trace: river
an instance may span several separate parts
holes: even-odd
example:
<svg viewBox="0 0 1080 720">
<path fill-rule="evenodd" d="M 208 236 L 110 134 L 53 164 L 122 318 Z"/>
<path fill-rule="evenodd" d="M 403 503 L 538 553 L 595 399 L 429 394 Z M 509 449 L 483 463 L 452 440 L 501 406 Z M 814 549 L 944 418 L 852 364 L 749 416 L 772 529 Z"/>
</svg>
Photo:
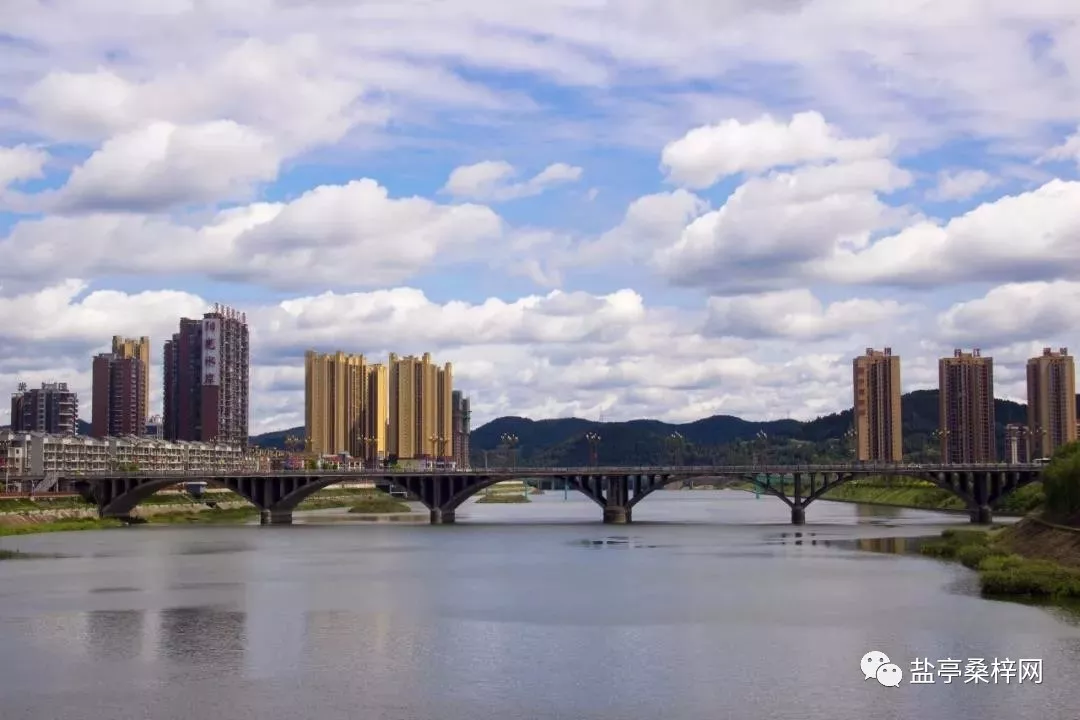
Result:
<svg viewBox="0 0 1080 720">
<path fill-rule="evenodd" d="M 858 550 L 886 538 L 933 535 L 965 517 L 819 501 L 808 509 L 806 526 L 795 531 L 780 500 L 734 491 L 659 492 L 639 504 L 631 526 L 602 526 L 599 508 L 581 496 L 549 491 L 526 505 L 465 505 L 455 526 L 328 522 L 322 513 L 290 527 L 166 526 L 0 538 L 0 547 L 61 556 L 0 562 L 0 716 L 5 720 L 482 720 L 654 720 L 841 720 L 854 717 L 878 720 L 1072 720 L 1080 707 L 1080 630 L 1063 612 L 979 598 L 973 572 L 926 558 Z M 910 663 L 917 658 L 942 659 L 1041 659 L 1042 682 L 909 684 Z M 885 687 L 860 672 L 860 659 L 869 650 L 883 651 L 904 670 L 900 687 Z"/>
</svg>

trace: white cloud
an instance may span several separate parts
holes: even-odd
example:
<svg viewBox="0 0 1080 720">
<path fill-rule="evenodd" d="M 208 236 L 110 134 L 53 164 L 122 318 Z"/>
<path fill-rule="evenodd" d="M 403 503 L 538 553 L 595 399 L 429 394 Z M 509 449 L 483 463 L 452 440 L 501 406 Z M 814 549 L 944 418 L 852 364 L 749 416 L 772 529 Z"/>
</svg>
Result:
<svg viewBox="0 0 1080 720">
<path fill-rule="evenodd" d="M 584 243 L 565 261 L 577 264 L 593 265 L 611 263 L 635 263 L 648 260 L 656 249 L 674 243 L 689 221 L 707 209 L 708 205 L 703 199 L 685 190 L 680 189 L 670 193 L 659 193 L 638 198 L 631 202 L 620 224 L 597 238 Z"/>
<path fill-rule="evenodd" d="M 746 338 L 788 338 L 798 340 L 817 340 L 848 337 L 855 331 L 879 331 L 881 327 L 895 322 L 913 309 L 893 300 L 852 299 L 833 302 L 826 306 L 807 289 L 794 290 L 723 298 L 709 298 L 708 305 L 707 331 L 718 336 L 732 335 Z"/>
<path fill-rule="evenodd" d="M 1009 283 L 992 289 L 982 297 L 955 304 L 937 318 L 939 333 L 947 341 L 983 346 L 1006 346 L 1018 343 L 1038 343 L 1042 341 L 1057 345 L 1051 340 L 1073 337 L 1080 331 L 1080 282 L 1066 281 L 1051 282 Z"/>
<path fill-rule="evenodd" d="M 224 118 L 270 135 L 285 148 L 296 150 L 316 143 L 337 141 L 356 123 L 382 123 L 386 111 L 377 104 L 360 102 L 368 88 L 357 78 L 336 64 L 313 36 L 297 36 L 278 44 L 252 37 L 225 51 L 145 80 L 128 79 L 103 66 L 89 72 L 52 71 L 28 89 L 22 99 L 45 131 L 62 139 L 102 140 L 158 121 L 182 125 L 211 123 Z"/>
<path fill-rule="evenodd" d="M 906 214 L 885 204 L 878 195 L 904 187 L 911 183 L 911 175 L 884 159 L 870 159 L 849 163 L 803 167 L 789 173 L 776 173 L 747 181 L 730 195 L 722 207 L 694 219 L 674 244 L 656 251 L 654 261 L 659 270 L 678 284 L 707 288 L 718 293 L 740 294 L 750 291 L 784 287 L 801 274 L 803 265 L 843 250 L 868 248 L 873 234 L 906 219 Z"/>
<path fill-rule="evenodd" d="M 486 206 L 466 204 L 444 206 L 420 197 L 390 198 L 385 188 L 366 178 L 340 186 L 317 186 L 289 203 L 257 203 L 221 211 L 202 227 L 183 225 L 159 217 L 114 213 L 98 213 L 77 217 L 52 216 L 19 222 L 0 244 L 0 252 L 11 260 L 0 266 L 0 281 L 28 282 L 58 278 L 58 273 L 89 276 L 126 274 L 155 275 L 196 273 L 274 287 L 367 287 L 394 284 L 431 265 L 438 258 L 463 260 L 491 254 L 480 252 L 484 243 L 498 243 L 504 232 L 502 219 Z"/>
<path fill-rule="evenodd" d="M 57 198 L 62 209 L 91 209 L 149 211 L 166 208 L 176 204 L 213 203 L 244 198 L 256 183 L 276 179 L 280 160 L 279 153 L 272 140 L 231 121 L 217 121 L 183 128 L 166 122 L 156 122 L 110 139 L 82 165 L 74 170 Z"/>
<path fill-rule="evenodd" d="M 997 185 L 1001 182 L 984 170 L 960 170 L 955 172 L 942 171 L 938 176 L 936 188 L 929 194 L 932 199 L 940 201 L 965 200 Z"/>
<path fill-rule="evenodd" d="M 48 162 L 49 156 L 46 151 L 25 145 L 21 145 L 13 147 L 0 147 L 0 191 L 15 182 L 43 177 L 44 165 Z"/>
<path fill-rule="evenodd" d="M 728 176 L 743 172 L 759 172 L 777 167 L 836 160 L 852 162 L 886 156 L 891 151 L 893 142 L 885 136 L 863 139 L 846 139 L 817 112 L 804 112 L 794 115 L 786 124 L 768 115 L 746 124 L 733 119 L 715 125 L 696 128 L 664 147 L 661 161 L 671 181 L 695 188 L 705 188 Z"/>
<path fill-rule="evenodd" d="M 460 198 L 466 198 L 484 201 L 502 201 L 537 195 L 556 185 L 579 180 L 583 172 L 581 168 L 561 163 L 551 164 L 530 179 L 519 182 L 511 182 L 517 173 L 513 166 L 504 161 L 483 161 L 476 164 L 454 168 L 441 192 Z"/>
<path fill-rule="evenodd" d="M 869 247 L 838 251 L 807 266 L 806 273 L 822 280 L 860 284 L 893 284 L 907 286 L 937 286 L 962 282 L 1000 282 L 1080 277 L 1080 215 L 1075 211 L 1080 205 L 1080 183 L 1054 180 L 1034 190 L 985 203 L 962 215 L 941 223 L 926 220 L 909 226 L 895 234 L 878 240 Z"/>
<path fill-rule="evenodd" d="M 1050 161 L 1073 160 L 1080 168 L 1080 127 L 1077 132 L 1067 138 L 1062 144 L 1055 147 L 1045 153 L 1040 159 L 1042 161 Z"/>
</svg>

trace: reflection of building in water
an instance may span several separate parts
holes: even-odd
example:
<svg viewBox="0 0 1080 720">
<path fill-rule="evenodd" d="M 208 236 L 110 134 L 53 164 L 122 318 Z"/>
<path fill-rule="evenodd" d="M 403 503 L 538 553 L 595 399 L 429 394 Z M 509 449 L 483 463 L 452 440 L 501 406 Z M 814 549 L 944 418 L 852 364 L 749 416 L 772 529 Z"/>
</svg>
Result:
<svg viewBox="0 0 1080 720">
<path fill-rule="evenodd" d="M 909 548 L 909 541 L 912 538 L 898 537 L 888 537 L 884 538 L 861 538 L 856 542 L 860 550 L 882 553 L 897 554 L 906 554 L 915 548 Z"/>
<path fill-rule="evenodd" d="M 86 613 L 85 637 L 87 654 L 96 657 L 124 659 L 136 658 L 141 655 L 145 625 L 145 612 L 141 610 L 95 610 Z"/>
<path fill-rule="evenodd" d="M 227 668 L 239 668 L 243 660 L 246 638 L 244 613 L 203 606 L 164 609 L 160 614 L 158 652 L 160 656 L 184 662 L 201 662 L 207 658 L 213 658 L 216 667 Z"/>
</svg>

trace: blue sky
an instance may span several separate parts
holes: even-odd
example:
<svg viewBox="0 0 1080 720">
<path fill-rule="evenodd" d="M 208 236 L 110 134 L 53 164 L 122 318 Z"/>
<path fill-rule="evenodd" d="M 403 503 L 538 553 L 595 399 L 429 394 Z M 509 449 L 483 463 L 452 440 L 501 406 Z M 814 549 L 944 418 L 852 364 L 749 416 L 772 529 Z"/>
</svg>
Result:
<svg viewBox="0 0 1080 720">
<path fill-rule="evenodd" d="M 302 420 L 302 354 L 306 348 L 384 354 L 428 351 L 452 363 L 480 422 L 503 414 L 689 420 L 713 414 L 809 418 L 851 405 L 850 359 L 868 347 L 892 346 L 901 356 L 905 388 L 934 387 L 937 357 L 973 346 L 995 356 L 997 395 L 1023 399 L 1023 362 L 1044 345 L 1076 345 L 1080 291 L 1080 33 L 1071 4 L 1060 0 L 929 9 L 922 3 L 864 3 L 857 12 L 826 0 L 804 0 L 785 10 L 739 0 L 614 3 L 528 1 L 502 6 L 455 0 L 428 7 L 406 3 L 229 2 L 200 5 L 70 0 L 0 13 L 0 218 L 0 311 L 17 321 L 0 324 L 0 384 L 62 380 L 89 396 L 90 357 L 115 334 L 150 335 L 157 349 L 182 317 L 223 301 L 248 312 L 254 335 L 252 422 L 256 431 L 296 425 Z M 151 402 L 161 403 L 157 363 Z"/>
</svg>

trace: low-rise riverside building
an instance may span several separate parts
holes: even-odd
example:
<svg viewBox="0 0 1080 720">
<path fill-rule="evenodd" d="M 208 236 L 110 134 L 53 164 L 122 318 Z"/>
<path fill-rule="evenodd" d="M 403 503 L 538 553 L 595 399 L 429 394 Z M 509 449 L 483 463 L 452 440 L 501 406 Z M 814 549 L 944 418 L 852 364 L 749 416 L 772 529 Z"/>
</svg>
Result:
<svg viewBox="0 0 1080 720">
<path fill-rule="evenodd" d="M 0 471 L 9 477 L 51 475 L 74 475 L 129 471 L 192 473 L 255 469 L 256 458 L 241 447 L 211 443 L 179 441 L 171 442 L 153 438 L 125 437 L 92 438 L 84 436 L 2 430 L 0 437 Z"/>
</svg>

